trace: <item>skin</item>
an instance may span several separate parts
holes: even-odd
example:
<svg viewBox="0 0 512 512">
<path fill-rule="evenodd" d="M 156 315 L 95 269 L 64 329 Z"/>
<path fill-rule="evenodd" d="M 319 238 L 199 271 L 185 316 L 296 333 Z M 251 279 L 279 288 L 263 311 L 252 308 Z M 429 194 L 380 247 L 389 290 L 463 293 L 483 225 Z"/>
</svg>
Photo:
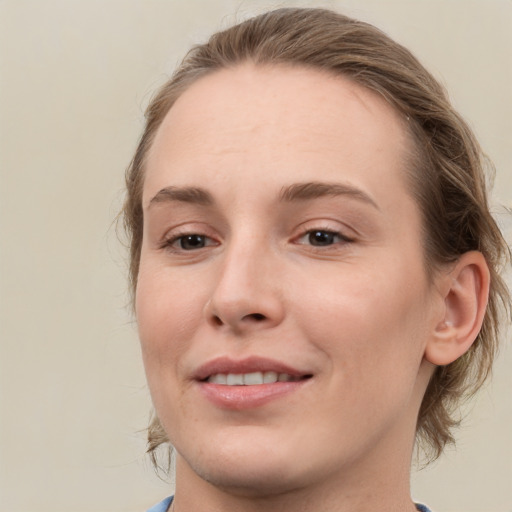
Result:
<svg viewBox="0 0 512 512">
<path fill-rule="evenodd" d="M 405 164 L 410 145 L 403 120 L 382 98 L 350 81 L 308 69 L 276 67 L 259 68 L 248 64 L 202 77 L 180 97 L 164 119 L 150 151 L 143 193 L 144 233 L 136 298 L 136 309 L 146 373 L 156 411 L 177 453 L 176 511 L 278 510 L 415 511 L 409 492 L 409 470 L 418 410 L 434 365 L 424 357 L 441 330 L 454 327 L 447 321 L 447 275 L 426 278 L 419 211 L 407 187 Z M 219 356 L 237 360 L 257 356 L 284 362 L 311 377 L 283 395 L 253 407 L 225 408 L 209 400 L 195 377 L 198 368 Z M 317 186 L 311 197 L 282 198 L 283 189 L 310 182 L 339 186 L 335 193 L 324 195 Z M 187 187 L 202 188 L 209 200 L 199 194 L 173 193 Z M 202 235 L 187 246 L 185 235 Z"/>
</svg>

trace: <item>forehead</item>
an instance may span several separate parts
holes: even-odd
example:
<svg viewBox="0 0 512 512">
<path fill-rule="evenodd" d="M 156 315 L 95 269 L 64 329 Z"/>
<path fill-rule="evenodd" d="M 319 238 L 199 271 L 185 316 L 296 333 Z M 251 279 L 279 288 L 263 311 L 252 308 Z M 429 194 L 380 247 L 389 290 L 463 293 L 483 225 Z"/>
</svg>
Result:
<svg viewBox="0 0 512 512">
<path fill-rule="evenodd" d="M 403 178 L 401 171 L 410 143 L 404 120 L 382 97 L 344 77 L 305 67 L 279 66 L 257 66 L 247 63 L 233 68 L 217 71 L 197 80 L 181 95 L 167 114 L 158 130 L 147 161 L 145 197 L 157 187 L 166 183 L 156 183 L 158 176 L 186 182 L 191 173 L 179 172 L 185 168 L 193 171 L 194 176 L 203 173 L 203 179 L 215 179 L 227 169 L 231 170 L 228 179 L 243 178 L 245 172 L 254 172 L 256 166 L 267 179 L 288 172 L 295 181 L 312 178 L 304 175 L 316 172 L 319 178 L 347 177 L 352 181 L 366 180 L 369 169 L 377 183 L 390 179 L 389 170 Z"/>
</svg>

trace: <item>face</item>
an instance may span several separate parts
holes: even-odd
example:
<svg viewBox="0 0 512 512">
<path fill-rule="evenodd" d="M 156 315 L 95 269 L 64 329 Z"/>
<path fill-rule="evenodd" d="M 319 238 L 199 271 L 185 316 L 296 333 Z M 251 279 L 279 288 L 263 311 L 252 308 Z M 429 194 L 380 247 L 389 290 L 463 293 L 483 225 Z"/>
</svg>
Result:
<svg viewBox="0 0 512 512">
<path fill-rule="evenodd" d="M 161 125 L 149 155 L 143 195 L 144 231 L 136 300 L 136 310 L 147 376 L 156 411 L 178 454 L 178 473 L 244 493 L 280 492 L 317 482 L 352 477 L 372 468 L 382 475 L 382 466 L 396 459 L 409 461 L 417 413 L 430 374 L 423 353 L 439 313 L 439 299 L 425 272 L 419 209 L 407 188 L 405 164 L 409 141 L 400 116 L 380 97 L 342 78 L 307 69 L 241 66 L 201 78 L 180 97 Z"/>
</svg>

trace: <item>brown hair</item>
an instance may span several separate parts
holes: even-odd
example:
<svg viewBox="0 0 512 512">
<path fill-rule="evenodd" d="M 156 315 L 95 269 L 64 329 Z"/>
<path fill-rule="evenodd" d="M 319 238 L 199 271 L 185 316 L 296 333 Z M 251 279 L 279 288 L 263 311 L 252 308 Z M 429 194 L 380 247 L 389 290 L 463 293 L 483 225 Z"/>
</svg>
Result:
<svg viewBox="0 0 512 512">
<path fill-rule="evenodd" d="M 130 275 L 132 291 L 136 290 L 143 228 L 142 195 L 145 159 L 159 126 L 175 101 L 191 83 L 206 74 L 247 61 L 262 65 L 291 65 L 306 66 L 343 76 L 381 95 L 405 117 L 415 144 L 415 153 L 409 171 L 412 191 L 423 214 L 426 267 L 431 271 L 443 264 L 456 261 L 466 251 L 479 250 L 485 257 L 492 275 L 488 306 L 480 333 L 468 352 L 450 365 L 437 368 L 429 384 L 420 409 L 417 426 L 417 437 L 429 458 L 438 458 L 446 444 L 454 441 L 451 431 L 459 422 L 457 410 L 462 399 L 476 392 L 488 376 L 498 347 L 500 306 L 509 309 L 508 289 L 498 272 L 509 257 L 508 247 L 489 211 L 484 169 L 490 167 L 469 127 L 452 107 L 443 88 L 409 51 L 373 26 L 324 9 L 286 8 L 268 12 L 213 35 L 207 43 L 192 48 L 172 77 L 158 92 L 147 108 L 145 129 L 126 176 L 127 196 L 124 208 L 124 218 L 131 245 Z M 168 439 L 155 416 L 149 428 L 149 449 L 151 453 Z"/>
</svg>

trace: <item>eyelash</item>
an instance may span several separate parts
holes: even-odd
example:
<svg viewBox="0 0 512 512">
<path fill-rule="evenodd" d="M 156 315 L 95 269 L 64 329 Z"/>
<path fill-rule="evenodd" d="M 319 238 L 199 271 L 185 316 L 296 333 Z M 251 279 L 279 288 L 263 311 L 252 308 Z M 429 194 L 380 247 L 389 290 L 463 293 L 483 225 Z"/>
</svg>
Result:
<svg viewBox="0 0 512 512">
<path fill-rule="evenodd" d="M 351 243 L 355 240 L 349 237 L 338 231 L 328 228 L 314 228 L 305 230 L 300 236 L 295 239 L 300 245 L 309 245 L 315 249 L 320 248 L 318 249 Z M 312 238 L 310 238 L 315 235 L 322 235 L 324 239 L 328 236 L 327 240 L 331 242 L 323 246 L 321 243 L 317 244 L 312 243 Z M 308 237 L 309 244 L 305 243 L 301 243 L 300 240 L 305 238 Z M 339 240 L 333 242 L 331 238 L 336 238 Z"/>
<path fill-rule="evenodd" d="M 201 249 L 205 247 L 214 246 L 219 244 L 214 239 L 202 233 L 191 232 L 189 233 L 183 233 L 177 234 L 163 241 L 162 248 L 164 248 L 176 252 L 192 252 L 195 250 Z M 191 248 L 187 249 L 183 247 L 183 242 L 188 238 L 195 237 L 197 242 L 198 237 L 199 238 L 203 239 L 204 243 L 201 247 L 195 248 Z M 181 247 L 175 247 L 179 243 Z"/>
<path fill-rule="evenodd" d="M 305 230 L 297 237 L 293 240 L 299 245 L 308 245 L 318 250 L 340 245 L 349 244 L 355 240 L 346 236 L 340 232 L 327 228 L 314 228 Z M 219 243 L 212 238 L 202 233 L 195 232 L 177 234 L 166 240 L 162 243 L 162 248 L 175 252 L 193 252 L 204 248 L 218 245 Z M 193 245 L 187 249 L 182 245 L 186 243 L 187 237 Z M 313 243 L 312 236 L 319 235 L 318 243 Z M 328 243 L 323 246 L 321 237 Z M 201 245 L 197 247 L 192 246 L 197 242 Z M 300 242 L 307 237 L 307 242 Z"/>
</svg>

